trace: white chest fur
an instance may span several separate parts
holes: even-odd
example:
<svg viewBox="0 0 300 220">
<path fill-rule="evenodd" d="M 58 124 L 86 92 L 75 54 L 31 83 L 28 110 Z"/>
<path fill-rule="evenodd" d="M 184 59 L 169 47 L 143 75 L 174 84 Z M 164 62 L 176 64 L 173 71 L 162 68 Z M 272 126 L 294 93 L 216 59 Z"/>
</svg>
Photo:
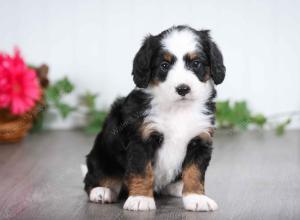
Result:
<svg viewBox="0 0 300 220">
<path fill-rule="evenodd" d="M 200 103 L 188 102 L 189 101 L 172 105 L 172 107 L 168 107 L 159 105 L 153 105 L 146 120 L 151 123 L 154 129 L 160 132 L 164 135 L 164 140 L 162 145 L 156 152 L 154 160 L 154 173 L 155 191 L 158 191 L 175 179 L 177 175 L 181 172 L 182 163 L 185 157 L 187 146 L 190 140 L 204 131 L 211 127 L 210 116 L 203 114 L 206 105 Z"/>
</svg>

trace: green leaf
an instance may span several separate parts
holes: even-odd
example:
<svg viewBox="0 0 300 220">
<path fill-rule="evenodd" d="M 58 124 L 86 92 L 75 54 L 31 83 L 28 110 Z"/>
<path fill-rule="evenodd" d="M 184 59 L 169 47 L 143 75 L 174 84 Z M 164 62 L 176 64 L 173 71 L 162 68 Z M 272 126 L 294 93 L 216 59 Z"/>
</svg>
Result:
<svg viewBox="0 0 300 220">
<path fill-rule="evenodd" d="M 103 111 L 96 110 L 88 113 L 87 118 L 87 125 L 84 130 L 88 133 L 94 134 L 99 132 L 100 131 L 102 127 L 104 122 L 107 115 L 107 112 Z"/>
<path fill-rule="evenodd" d="M 42 130 L 43 128 L 44 123 L 45 111 L 42 111 L 38 113 L 37 117 L 34 122 L 33 126 L 30 131 L 31 132 L 38 132 Z"/>
<path fill-rule="evenodd" d="M 76 110 L 77 109 L 65 103 L 57 103 L 56 106 L 57 109 L 63 118 L 65 118 L 72 112 Z"/>
<path fill-rule="evenodd" d="M 60 93 L 58 88 L 54 86 L 51 86 L 47 88 L 46 91 L 46 97 L 48 101 L 52 101 L 55 102 L 60 99 Z"/>
<path fill-rule="evenodd" d="M 250 112 L 248 108 L 247 104 L 245 101 L 241 101 L 239 102 L 235 102 L 232 109 L 232 122 L 238 127 L 243 130 L 247 129 L 248 126 L 250 121 Z"/>
<path fill-rule="evenodd" d="M 89 124 L 84 128 L 84 131 L 89 134 L 94 134 L 98 133 L 101 129 L 101 125 Z"/>
<path fill-rule="evenodd" d="M 76 108 L 69 105 L 63 102 L 62 101 L 62 97 L 63 99 L 64 95 L 69 94 L 74 90 L 74 86 L 69 80 L 66 76 L 62 79 L 57 81 L 53 84 L 50 85 L 46 90 L 46 98 L 47 102 L 51 107 L 55 107 L 63 118 L 65 118 L 72 112 L 76 110 Z"/>
<path fill-rule="evenodd" d="M 64 77 L 64 78 L 56 82 L 55 86 L 63 93 L 67 94 L 71 93 L 74 89 L 74 85 L 71 83 L 67 77 Z"/>
<path fill-rule="evenodd" d="M 230 120 L 232 111 L 228 100 L 226 101 L 220 101 L 216 103 L 216 117 L 218 125 L 223 128 L 226 127 L 232 127 L 231 118 Z"/>
<path fill-rule="evenodd" d="M 275 129 L 277 135 L 279 136 L 283 135 L 288 124 L 290 124 L 291 120 L 289 117 L 288 119 L 287 119 L 283 122 L 277 125 Z"/>
<path fill-rule="evenodd" d="M 81 96 L 80 97 L 80 103 L 85 106 L 90 110 L 88 111 L 92 111 L 95 110 L 96 106 L 96 99 L 98 95 L 96 94 L 94 94 L 88 91 L 87 91 Z"/>
<path fill-rule="evenodd" d="M 262 127 L 266 124 L 267 120 L 267 119 L 264 115 L 260 114 L 256 114 L 258 115 L 251 116 L 251 122 L 259 126 L 260 127 Z"/>
</svg>

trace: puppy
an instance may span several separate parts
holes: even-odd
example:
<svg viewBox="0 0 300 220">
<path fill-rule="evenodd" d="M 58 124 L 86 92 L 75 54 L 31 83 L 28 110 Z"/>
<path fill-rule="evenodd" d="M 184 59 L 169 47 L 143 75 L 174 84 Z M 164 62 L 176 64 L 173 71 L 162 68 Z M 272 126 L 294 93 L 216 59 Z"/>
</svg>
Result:
<svg viewBox="0 0 300 220">
<path fill-rule="evenodd" d="M 212 137 L 214 128 L 215 98 L 216 94 L 215 85 L 222 83 L 225 76 L 225 69 L 221 52 L 212 40 L 207 30 L 198 31 L 187 26 L 175 26 L 155 36 L 150 35 L 146 37 L 141 47 L 134 58 L 132 75 L 136 87 L 128 96 L 118 99 L 114 102 L 106 119 L 102 130 L 97 136 L 93 147 L 86 160 L 88 171 L 84 179 L 85 189 L 89 197 L 90 201 L 98 203 L 111 203 L 117 201 L 121 188 L 127 190 L 128 196 L 123 209 L 132 210 L 152 210 L 156 208 L 153 192 L 182 197 L 184 209 L 195 211 L 211 211 L 216 210 L 218 206 L 213 200 L 206 196 L 204 187 L 205 173 L 210 161 L 212 152 Z"/>
</svg>

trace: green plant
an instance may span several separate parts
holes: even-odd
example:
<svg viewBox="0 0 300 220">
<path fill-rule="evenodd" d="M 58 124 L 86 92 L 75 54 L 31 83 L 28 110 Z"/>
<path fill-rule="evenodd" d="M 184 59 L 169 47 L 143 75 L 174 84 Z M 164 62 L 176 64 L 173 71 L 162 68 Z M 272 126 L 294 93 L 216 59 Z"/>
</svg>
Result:
<svg viewBox="0 0 300 220">
<path fill-rule="evenodd" d="M 67 95 L 72 93 L 74 90 L 74 86 L 67 77 L 66 77 L 54 82 L 55 83 L 49 85 L 45 90 L 44 94 L 46 102 L 45 104 L 46 104 L 45 108 L 41 109 L 40 110 L 35 121 L 31 130 L 32 132 L 36 132 L 42 130 L 43 128 L 45 115 L 50 108 L 55 109 L 56 109 L 62 118 L 67 118 L 71 112 L 73 112 L 77 110 L 77 108 L 68 104 L 68 103 L 64 102 L 63 100 Z"/>
<path fill-rule="evenodd" d="M 103 110 L 100 110 L 96 108 L 96 99 L 98 95 L 96 94 L 92 94 L 91 92 L 87 91 L 86 93 L 80 96 L 80 104 L 86 107 L 87 108 L 86 117 L 86 125 L 84 128 L 84 130 L 88 133 L 92 133 L 90 134 L 96 133 L 100 131 L 105 119 L 107 112 Z"/>
<path fill-rule="evenodd" d="M 272 123 L 270 118 L 268 118 L 262 114 L 253 114 L 248 107 L 246 101 L 237 101 L 232 103 L 228 100 L 225 101 L 220 101 L 216 103 L 216 116 L 217 126 L 221 128 L 225 128 L 245 130 L 251 125 L 253 125 L 259 128 L 262 128 L 268 124 L 274 126 L 277 135 L 282 135 L 284 132 L 287 125 L 291 122 L 290 118 L 286 119 L 283 123 Z"/>
<path fill-rule="evenodd" d="M 46 108 L 41 110 L 36 120 L 32 131 L 38 131 L 43 128 L 45 113 L 50 109 L 56 109 L 60 115 L 63 119 L 67 118 L 70 114 L 70 113 L 75 112 L 83 114 L 86 123 L 83 128 L 87 133 L 97 133 L 101 128 L 104 122 L 107 112 L 96 108 L 96 99 L 98 96 L 97 94 L 93 94 L 88 91 L 81 95 L 79 95 L 79 102 L 77 107 L 71 105 L 64 101 L 65 97 L 73 92 L 75 88 L 74 84 L 66 77 L 55 82 L 49 85 L 45 92 L 46 100 Z M 87 111 L 81 111 L 83 107 Z"/>
<path fill-rule="evenodd" d="M 50 84 L 48 88 L 46 90 L 46 94 L 47 106 L 49 107 L 53 107 L 58 110 L 58 111 L 63 118 L 65 118 L 72 112 L 76 111 L 76 107 L 70 105 L 63 101 L 63 98 L 74 91 L 74 86 L 69 80 L 66 76 L 62 79 L 57 81 L 54 84 Z"/>
<path fill-rule="evenodd" d="M 277 135 L 283 135 L 288 124 L 290 124 L 291 120 L 289 117 L 288 119 L 287 119 L 281 123 L 278 124 L 275 129 Z"/>
</svg>

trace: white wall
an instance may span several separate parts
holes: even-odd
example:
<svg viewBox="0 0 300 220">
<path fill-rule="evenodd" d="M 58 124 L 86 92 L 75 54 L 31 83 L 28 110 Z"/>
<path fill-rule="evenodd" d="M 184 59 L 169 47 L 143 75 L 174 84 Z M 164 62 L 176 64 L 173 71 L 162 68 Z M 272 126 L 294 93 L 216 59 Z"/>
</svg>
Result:
<svg viewBox="0 0 300 220">
<path fill-rule="evenodd" d="M 131 76 L 132 60 L 141 43 L 144 36 L 148 33 L 156 34 L 165 29 L 175 24 L 188 24 L 195 28 L 207 28 L 212 30 L 212 35 L 219 45 L 223 52 L 227 69 L 227 76 L 225 82 L 218 89 L 220 99 L 247 99 L 254 111 L 261 112 L 267 115 L 300 109 L 300 39 L 300 1 L 294 0 L 229 0 L 225 1 L 209 0 L 177 0 L 152 1 L 140 0 L 104 0 L 100 1 L 84 0 L 51 0 L 46 1 L 36 0 L 1 0 L 0 9 L 0 50 L 12 51 L 13 45 L 18 45 L 29 62 L 37 64 L 47 62 L 51 68 L 50 78 L 54 80 L 66 74 L 76 84 L 79 93 L 87 89 L 101 94 L 99 105 L 108 106 L 117 95 L 126 95 L 133 87 Z M 54 127 L 65 127 L 69 125 L 70 121 L 54 123 Z M 294 126 L 300 126 L 300 121 L 294 120 Z"/>
</svg>

